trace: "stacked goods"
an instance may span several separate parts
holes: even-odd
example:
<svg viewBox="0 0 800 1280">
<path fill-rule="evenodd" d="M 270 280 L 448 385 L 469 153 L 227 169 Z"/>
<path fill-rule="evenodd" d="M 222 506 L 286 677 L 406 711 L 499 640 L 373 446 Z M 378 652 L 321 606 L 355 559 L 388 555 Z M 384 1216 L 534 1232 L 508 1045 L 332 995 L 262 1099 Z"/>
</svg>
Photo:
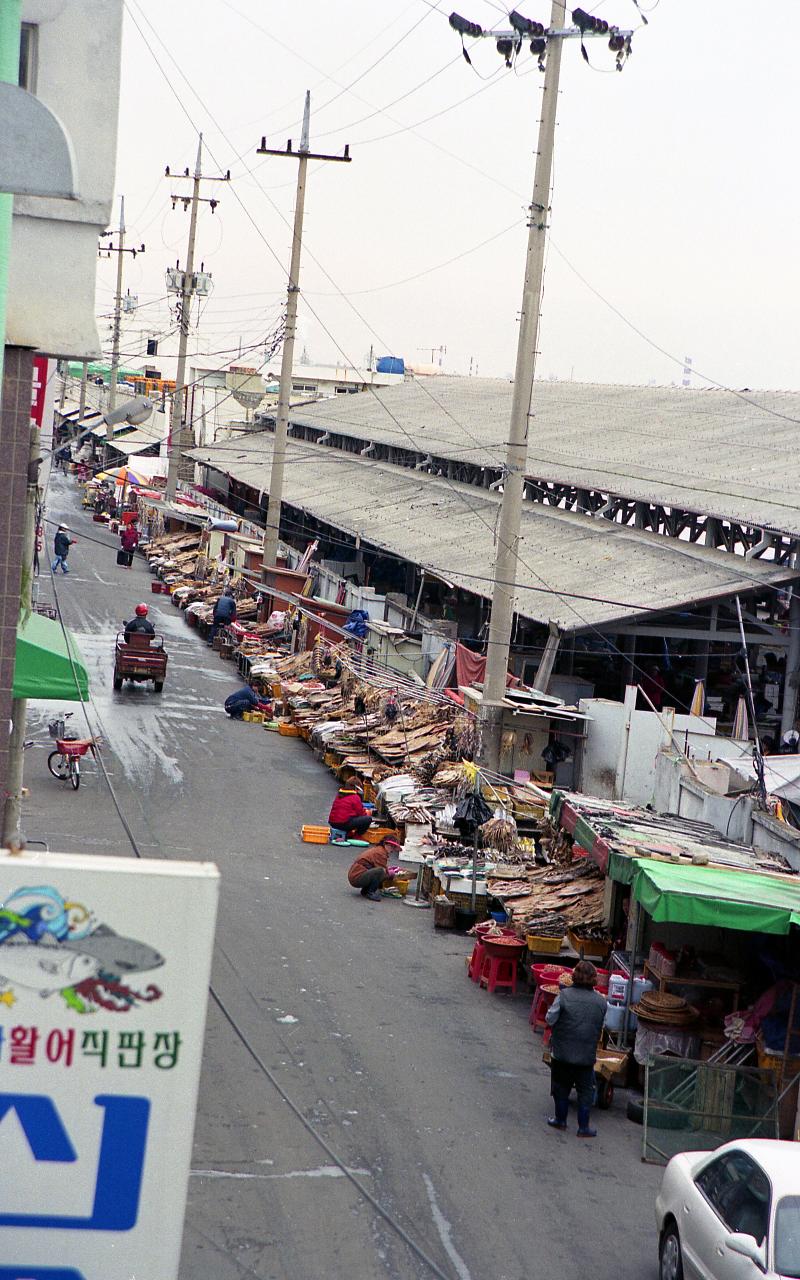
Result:
<svg viewBox="0 0 800 1280">
<path fill-rule="evenodd" d="M 566 921 L 563 915 L 553 911 L 539 911 L 530 916 L 525 926 L 527 945 L 530 950 L 537 953 L 548 953 L 557 954 L 561 949 L 566 931 Z"/>
<path fill-rule="evenodd" d="M 539 911 L 530 916 L 526 922 L 526 929 L 528 933 L 541 938 L 550 938 L 557 937 L 563 940 L 567 924 L 565 917 L 557 912 L 549 911 Z"/>
<path fill-rule="evenodd" d="M 697 1021 L 698 1011 L 683 998 L 673 994 L 656 990 L 645 991 L 637 1005 L 632 1006 L 640 1021 L 681 1028 L 691 1025 Z"/>
<path fill-rule="evenodd" d="M 599 869 L 585 859 L 579 859 L 568 865 L 528 869 L 525 875 L 527 882 L 527 894 L 517 894 L 506 906 L 510 919 L 518 929 L 523 928 L 526 920 L 533 912 L 554 910 L 565 917 L 568 928 L 584 933 L 587 928 L 604 925 L 604 878 Z M 492 883 L 489 891 L 498 896 Z"/>
</svg>

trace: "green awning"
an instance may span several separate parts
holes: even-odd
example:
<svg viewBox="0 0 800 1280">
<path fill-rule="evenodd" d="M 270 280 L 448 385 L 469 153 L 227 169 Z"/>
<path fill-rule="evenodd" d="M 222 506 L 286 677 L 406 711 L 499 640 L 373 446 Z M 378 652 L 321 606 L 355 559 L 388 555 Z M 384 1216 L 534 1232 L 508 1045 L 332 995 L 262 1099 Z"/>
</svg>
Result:
<svg viewBox="0 0 800 1280">
<path fill-rule="evenodd" d="M 758 873 L 732 871 L 714 867 L 684 867 L 664 863 L 650 864 L 639 862 L 633 885 L 633 895 L 654 921 L 709 926 L 746 931 L 787 934 L 793 924 L 800 925 L 800 877 L 797 883 Z"/>
<path fill-rule="evenodd" d="M 86 669 L 76 641 L 69 632 L 65 633 L 59 623 L 36 613 L 31 613 L 25 623 L 18 626 L 13 691 L 14 698 L 55 699 L 78 701 L 88 698 L 89 681 Z"/>
</svg>

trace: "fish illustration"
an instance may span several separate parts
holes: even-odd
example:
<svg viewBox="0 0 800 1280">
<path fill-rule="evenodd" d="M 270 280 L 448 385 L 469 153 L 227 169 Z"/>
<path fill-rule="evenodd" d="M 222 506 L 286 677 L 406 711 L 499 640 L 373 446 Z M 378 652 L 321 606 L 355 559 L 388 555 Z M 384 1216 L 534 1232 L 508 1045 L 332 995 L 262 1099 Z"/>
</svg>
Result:
<svg viewBox="0 0 800 1280">
<path fill-rule="evenodd" d="M 102 964 L 96 957 L 78 952 L 59 943 L 49 934 L 44 934 L 40 942 L 32 943 L 16 936 L 0 946 L 0 982 L 11 987 L 22 987 L 38 991 L 44 997 L 98 975 Z"/>
<path fill-rule="evenodd" d="M 60 945 L 66 949 L 96 959 L 104 973 L 118 974 L 141 972 L 157 968 L 164 964 L 164 958 L 157 950 L 136 939 L 120 935 L 105 925 L 100 925 L 85 937 L 73 941 L 67 939 Z M 2 961 L 2 950 L 0 950 L 0 968 Z"/>
</svg>

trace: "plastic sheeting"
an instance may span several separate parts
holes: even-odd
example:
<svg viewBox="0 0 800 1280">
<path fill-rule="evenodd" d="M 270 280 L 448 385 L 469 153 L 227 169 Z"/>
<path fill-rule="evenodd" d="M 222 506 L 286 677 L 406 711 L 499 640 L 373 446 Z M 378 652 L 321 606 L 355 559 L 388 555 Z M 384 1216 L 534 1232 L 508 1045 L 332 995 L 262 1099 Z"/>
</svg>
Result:
<svg viewBox="0 0 800 1280">
<path fill-rule="evenodd" d="M 24 624 L 18 626 L 13 691 L 14 698 L 43 699 L 58 699 L 70 701 L 82 701 L 88 699 L 89 685 L 87 672 L 77 643 L 70 633 L 64 631 L 59 623 L 32 612 Z"/>
<path fill-rule="evenodd" d="M 800 925 L 800 880 L 796 883 L 784 878 L 752 872 L 729 871 L 721 868 L 676 866 L 664 863 L 648 864 L 640 862 L 633 884 L 633 895 L 654 921 L 718 927 L 746 931 L 788 934 L 792 925 Z"/>
</svg>

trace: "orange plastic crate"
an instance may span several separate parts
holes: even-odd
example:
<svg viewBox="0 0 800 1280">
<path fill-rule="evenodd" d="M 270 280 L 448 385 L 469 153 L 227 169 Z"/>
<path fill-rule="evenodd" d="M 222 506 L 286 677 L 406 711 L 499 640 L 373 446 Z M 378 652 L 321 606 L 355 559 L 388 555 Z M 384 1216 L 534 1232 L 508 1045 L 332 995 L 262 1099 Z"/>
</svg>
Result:
<svg viewBox="0 0 800 1280">
<path fill-rule="evenodd" d="M 329 843 L 330 835 L 330 826 L 304 825 L 301 830 L 301 837 L 304 842 L 311 843 L 325 844 Z"/>
</svg>

